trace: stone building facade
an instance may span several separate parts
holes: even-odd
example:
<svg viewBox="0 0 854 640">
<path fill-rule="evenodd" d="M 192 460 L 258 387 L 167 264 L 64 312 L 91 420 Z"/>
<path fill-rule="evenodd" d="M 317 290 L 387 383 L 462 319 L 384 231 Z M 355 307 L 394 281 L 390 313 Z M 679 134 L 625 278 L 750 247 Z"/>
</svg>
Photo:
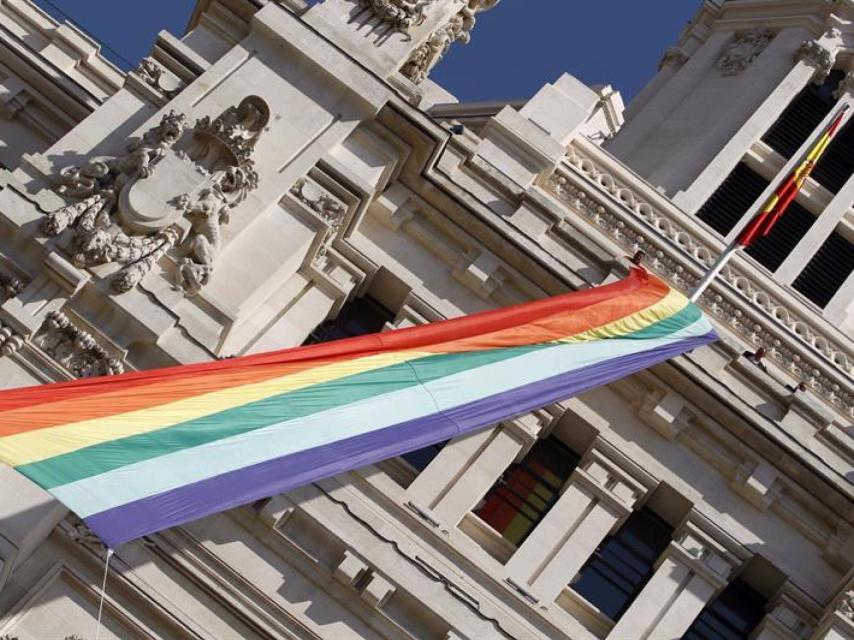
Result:
<svg viewBox="0 0 854 640">
<path fill-rule="evenodd" d="M 566 74 L 521 103 L 461 104 L 428 77 L 436 62 L 476 35 L 475 22 L 496 0 L 199 0 L 184 37 L 161 33 L 139 68 L 125 75 L 100 56 L 97 45 L 69 24 L 58 24 L 26 0 L 0 0 L 0 387 L 13 387 L 221 358 L 436 320 L 600 284 L 625 275 L 631 255 L 674 285 L 687 291 L 821 127 L 854 92 L 854 4 L 849 0 L 733 0 L 705 3 L 663 58 L 658 73 L 626 109 L 611 87 L 590 88 Z M 719 342 L 614 384 L 464 437 L 127 544 L 115 551 L 108 577 L 101 638 L 544 639 L 754 638 L 763 640 L 854 639 L 854 380 L 854 212 L 854 125 L 847 126 L 796 204 L 786 228 L 735 259 L 700 302 L 723 336 Z M 8 468 L 0 468 L 0 639 L 94 639 L 105 550 L 84 526 L 42 491 Z"/>
</svg>

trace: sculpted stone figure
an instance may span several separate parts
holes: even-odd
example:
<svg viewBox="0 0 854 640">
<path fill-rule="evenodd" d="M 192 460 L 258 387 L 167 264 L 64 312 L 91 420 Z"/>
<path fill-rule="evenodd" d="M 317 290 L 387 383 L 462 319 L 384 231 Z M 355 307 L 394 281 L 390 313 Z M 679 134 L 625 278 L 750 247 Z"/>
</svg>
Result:
<svg viewBox="0 0 854 640">
<path fill-rule="evenodd" d="M 425 18 L 425 8 L 433 0 L 358 0 L 362 6 L 369 7 L 380 20 L 402 31 L 408 31 L 411 27 L 421 24 Z"/>
</svg>

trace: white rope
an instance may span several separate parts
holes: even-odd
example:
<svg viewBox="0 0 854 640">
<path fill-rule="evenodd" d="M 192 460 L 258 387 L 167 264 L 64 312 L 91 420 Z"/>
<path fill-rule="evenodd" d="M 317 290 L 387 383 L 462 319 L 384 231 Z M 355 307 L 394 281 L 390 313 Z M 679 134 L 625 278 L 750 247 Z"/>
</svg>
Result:
<svg viewBox="0 0 854 640">
<path fill-rule="evenodd" d="M 109 547 L 107 550 L 105 566 L 102 584 L 97 620 L 97 625 L 96 629 L 95 640 L 99 640 L 100 636 L 103 608 L 105 597 L 106 584 L 108 575 L 110 560 L 114 552 Z"/>
</svg>

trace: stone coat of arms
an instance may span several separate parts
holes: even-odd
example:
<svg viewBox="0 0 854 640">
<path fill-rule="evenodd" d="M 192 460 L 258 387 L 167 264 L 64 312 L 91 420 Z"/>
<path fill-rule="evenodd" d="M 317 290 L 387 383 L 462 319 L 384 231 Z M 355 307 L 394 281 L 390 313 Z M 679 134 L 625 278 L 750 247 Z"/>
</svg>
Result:
<svg viewBox="0 0 854 640">
<path fill-rule="evenodd" d="M 189 295 L 195 295 L 210 281 L 221 242 L 221 227 L 228 223 L 230 211 L 239 205 L 258 184 L 252 154 L 257 141 L 269 121 L 270 111 L 266 101 L 256 96 L 249 96 L 214 119 L 207 116 L 199 119 L 190 128 L 184 115 L 173 111 L 163 116 L 159 124 L 128 144 L 126 154 L 94 158 L 84 165 L 66 168 L 58 175 L 56 191 L 71 201 L 66 206 L 49 214 L 42 225 L 46 235 L 57 236 L 68 230 L 73 237 L 71 250 L 75 264 L 83 267 L 112 263 L 122 266 L 112 283 L 115 291 L 124 292 L 134 288 L 164 255 L 171 250 L 176 262 L 174 285 Z"/>
</svg>

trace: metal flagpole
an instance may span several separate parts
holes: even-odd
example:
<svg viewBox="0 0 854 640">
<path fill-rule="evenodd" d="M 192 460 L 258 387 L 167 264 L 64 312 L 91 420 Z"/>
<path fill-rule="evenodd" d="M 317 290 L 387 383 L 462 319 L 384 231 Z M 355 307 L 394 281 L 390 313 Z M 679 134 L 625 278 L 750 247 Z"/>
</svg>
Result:
<svg viewBox="0 0 854 640">
<path fill-rule="evenodd" d="M 738 242 L 732 242 L 719 256 L 694 289 L 689 298 L 691 302 L 697 302 L 701 296 L 723 269 L 730 260 L 736 253 L 739 247 Z"/>
<path fill-rule="evenodd" d="M 105 592 L 110 560 L 114 552 L 111 548 L 107 548 L 106 559 L 105 565 L 99 605 L 97 618 L 97 622 L 95 640 L 99 640 L 100 636 L 103 609 L 105 597 Z"/>
</svg>

